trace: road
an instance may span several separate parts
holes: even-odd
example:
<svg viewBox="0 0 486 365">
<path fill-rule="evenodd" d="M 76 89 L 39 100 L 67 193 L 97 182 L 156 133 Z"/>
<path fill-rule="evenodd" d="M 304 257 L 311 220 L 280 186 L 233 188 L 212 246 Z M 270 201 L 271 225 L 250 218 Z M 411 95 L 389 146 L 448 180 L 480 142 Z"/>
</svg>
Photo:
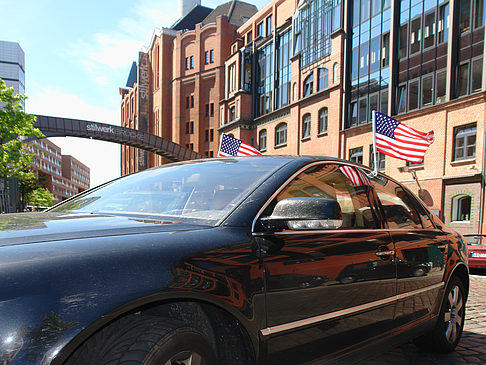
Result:
<svg viewBox="0 0 486 365">
<path fill-rule="evenodd" d="M 420 349 L 412 343 L 405 344 L 373 359 L 360 363 L 360 365 L 375 365 L 382 364 L 405 365 L 422 365 L 435 364 L 439 365 L 472 364 L 486 364 L 486 273 L 479 274 L 470 276 L 470 285 L 469 296 L 466 307 L 466 320 L 462 339 L 455 351 L 450 354 L 434 354 L 428 353 Z"/>
</svg>

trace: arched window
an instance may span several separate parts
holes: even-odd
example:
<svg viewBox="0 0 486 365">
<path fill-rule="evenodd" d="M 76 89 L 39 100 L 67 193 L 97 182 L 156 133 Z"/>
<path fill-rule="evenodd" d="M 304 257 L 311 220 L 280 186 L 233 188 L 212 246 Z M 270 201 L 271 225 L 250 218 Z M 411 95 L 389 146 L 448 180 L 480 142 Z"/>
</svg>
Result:
<svg viewBox="0 0 486 365">
<path fill-rule="evenodd" d="M 312 114 L 308 113 L 304 115 L 302 119 L 302 139 L 310 138 L 311 130 L 311 115 Z"/>
<path fill-rule="evenodd" d="M 471 205 L 472 201 L 471 196 L 465 195 L 460 195 L 453 198 L 452 203 L 452 214 L 451 221 L 462 221 L 467 222 L 471 220 Z"/>
<path fill-rule="evenodd" d="M 326 107 L 323 108 L 319 110 L 318 130 L 318 134 L 320 134 L 327 133 L 328 125 L 328 108 Z"/>
<path fill-rule="evenodd" d="M 329 82 L 328 69 L 324 68 L 319 68 L 318 77 L 318 91 L 320 91 L 327 88 Z"/>
<path fill-rule="evenodd" d="M 261 152 L 266 151 L 267 145 L 267 131 L 268 130 L 264 129 L 259 132 L 259 149 Z"/>
<path fill-rule="evenodd" d="M 284 145 L 287 143 L 287 123 L 280 123 L 275 129 L 275 145 L 276 147 Z"/>
<path fill-rule="evenodd" d="M 333 84 L 338 83 L 339 79 L 339 65 L 336 61 L 333 66 Z"/>
<path fill-rule="evenodd" d="M 305 97 L 310 95 L 313 94 L 313 74 L 311 74 L 305 79 L 304 84 L 303 96 Z"/>
<path fill-rule="evenodd" d="M 292 94 L 293 92 L 292 99 L 294 102 L 297 98 L 298 97 L 297 92 L 297 83 L 295 82 L 293 83 L 293 87 Z"/>
</svg>

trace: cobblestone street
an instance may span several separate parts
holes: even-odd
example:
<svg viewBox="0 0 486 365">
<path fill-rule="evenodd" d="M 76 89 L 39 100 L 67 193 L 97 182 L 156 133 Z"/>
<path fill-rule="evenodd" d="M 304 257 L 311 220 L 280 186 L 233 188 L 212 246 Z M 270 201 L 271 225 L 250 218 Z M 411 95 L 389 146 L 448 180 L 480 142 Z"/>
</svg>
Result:
<svg viewBox="0 0 486 365">
<path fill-rule="evenodd" d="M 424 365 L 429 364 L 486 364 L 486 273 L 470 275 L 470 285 L 469 296 L 466 308 L 466 320 L 462 340 L 454 352 L 450 354 L 432 354 L 423 351 L 411 343 L 403 345 L 375 358 L 362 363 L 362 365 L 374 365 L 387 363 L 395 365 L 416 364 Z"/>
</svg>

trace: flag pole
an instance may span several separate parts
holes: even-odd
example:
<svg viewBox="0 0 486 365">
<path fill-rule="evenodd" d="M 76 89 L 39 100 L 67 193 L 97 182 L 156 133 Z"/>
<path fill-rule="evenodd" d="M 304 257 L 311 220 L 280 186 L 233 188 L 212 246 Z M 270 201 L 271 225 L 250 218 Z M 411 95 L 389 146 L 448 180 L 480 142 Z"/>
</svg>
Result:
<svg viewBox="0 0 486 365">
<path fill-rule="evenodd" d="M 222 140 L 224 135 L 224 133 L 221 133 L 219 146 L 218 150 L 218 154 L 217 157 L 220 157 L 220 153 L 222 144 Z"/>
<path fill-rule="evenodd" d="M 372 110 L 372 120 L 373 140 L 373 154 L 374 168 L 371 174 L 371 178 L 372 177 L 376 176 L 378 172 L 377 159 L 376 137 L 376 110 Z"/>
</svg>

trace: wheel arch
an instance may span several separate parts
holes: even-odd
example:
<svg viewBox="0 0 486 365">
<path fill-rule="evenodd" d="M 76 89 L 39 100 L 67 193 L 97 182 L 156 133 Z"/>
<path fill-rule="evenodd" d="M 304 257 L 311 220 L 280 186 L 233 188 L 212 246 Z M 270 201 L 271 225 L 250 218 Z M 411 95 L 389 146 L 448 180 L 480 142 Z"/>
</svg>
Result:
<svg viewBox="0 0 486 365">
<path fill-rule="evenodd" d="M 458 263 L 452 270 L 447 280 L 445 287 L 447 288 L 447 287 L 452 279 L 452 278 L 457 276 L 462 282 L 464 286 L 465 294 L 467 299 L 468 296 L 470 283 L 469 282 L 469 271 L 466 265 L 462 263 Z"/>
<path fill-rule="evenodd" d="M 124 304 L 103 315 L 88 325 L 77 334 L 63 347 L 52 361 L 51 365 L 58 365 L 62 364 L 87 340 L 101 330 L 120 318 L 133 314 L 138 313 L 153 315 L 158 313 L 161 316 L 166 313 L 167 307 L 176 304 L 184 306 L 191 305 L 197 305 L 205 314 L 214 331 L 214 326 L 221 327 L 221 324 L 230 324 L 234 331 L 233 338 L 241 337 L 245 352 L 254 363 L 258 359 L 259 347 L 258 328 L 251 328 L 259 325 L 244 317 L 241 312 L 234 309 L 230 306 L 212 299 L 186 293 L 170 292 L 137 299 Z M 224 340 L 231 341 L 231 336 L 223 336 Z M 184 318 L 176 318 L 174 319 L 185 320 Z M 217 350 L 217 344 L 213 342 Z"/>
</svg>

